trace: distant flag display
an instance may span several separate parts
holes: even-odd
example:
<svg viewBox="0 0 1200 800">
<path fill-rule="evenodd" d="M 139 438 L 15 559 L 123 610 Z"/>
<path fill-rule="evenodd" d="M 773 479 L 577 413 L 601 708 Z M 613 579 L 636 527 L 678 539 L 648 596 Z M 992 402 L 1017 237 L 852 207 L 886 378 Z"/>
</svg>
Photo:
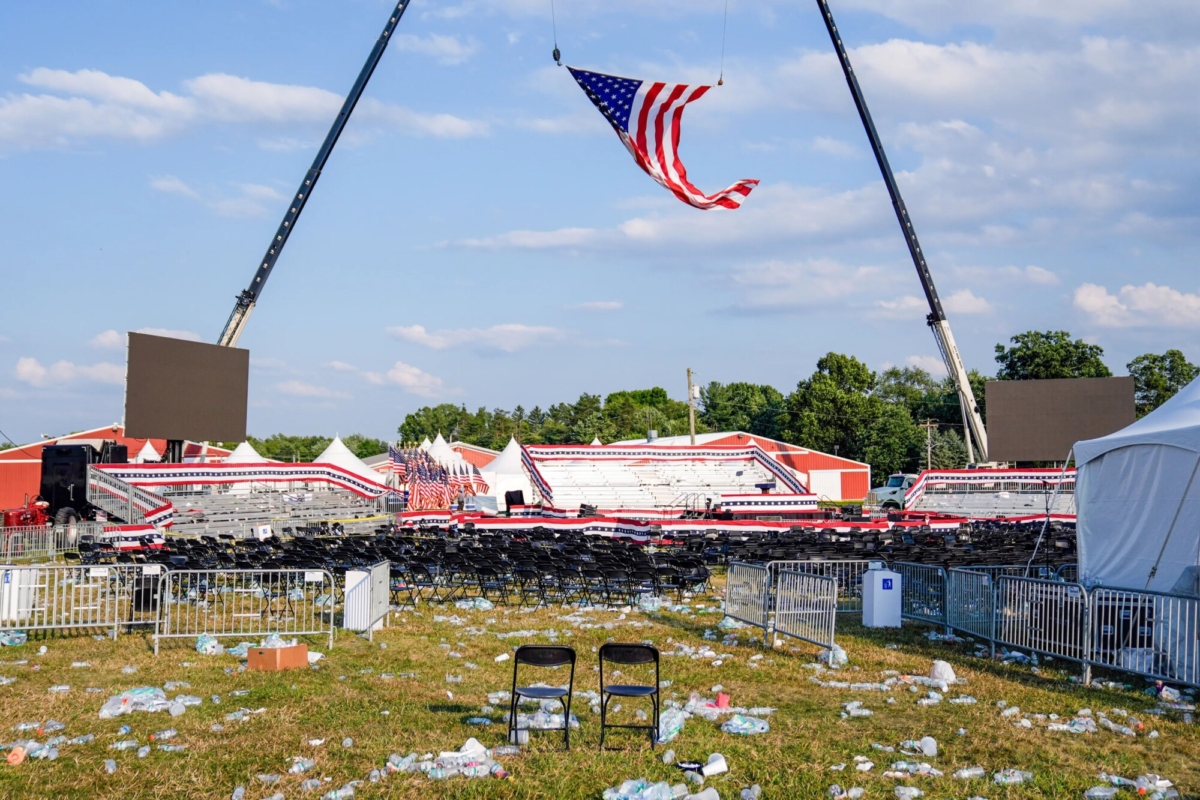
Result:
<svg viewBox="0 0 1200 800">
<path fill-rule="evenodd" d="M 703 85 L 694 86 L 642 81 L 586 71 L 568 67 L 575 80 L 613 127 L 640 167 L 656 181 L 676 195 L 680 200 L 700 209 L 738 208 L 759 180 L 744 179 L 715 194 L 706 195 L 688 181 L 685 168 L 678 155 L 682 114 L 686 105 L 702 97 L 711 87 Z"/>
</svg>

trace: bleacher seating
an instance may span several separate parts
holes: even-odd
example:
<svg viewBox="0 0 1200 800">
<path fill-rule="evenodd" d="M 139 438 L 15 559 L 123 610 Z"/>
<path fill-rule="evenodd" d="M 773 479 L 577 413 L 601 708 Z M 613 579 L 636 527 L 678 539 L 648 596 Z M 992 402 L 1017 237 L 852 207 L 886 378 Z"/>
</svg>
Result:
<svg viewBox="0 0 1200 800">
<path fill-rule="evenodd" d="M 176 508 L 172 532 L 179 534 L 214 534 L 229 533 L 239 536 L 249 535 L 259 525 L 270 524 L 275 534 L 282 535 L 299 535 L 321 527 L 321 523 L 336 520 L 345 532 L 369 532 L 379 522 L 375 502 L 347 491 L 326 488 L 283 491 L 264 488 L 260 491 L 187 493 L 168 494 Z"/>
<path fill-rule="evenodd" d="M 602 510 L 667 508 L 691 503 L 703 508 L 705 497 L 716 503 L 722 494 L 755 493 L 755 484 L 774 483 L 775 477 L 760 464 L 750 459 L 723 460 L 641 459 L 584 460 L 548 459 L 537 462 L 539 470 L 553 490 L 553 504 L 560 508 L 576 508 L 584 503 Z"/>
</svg>

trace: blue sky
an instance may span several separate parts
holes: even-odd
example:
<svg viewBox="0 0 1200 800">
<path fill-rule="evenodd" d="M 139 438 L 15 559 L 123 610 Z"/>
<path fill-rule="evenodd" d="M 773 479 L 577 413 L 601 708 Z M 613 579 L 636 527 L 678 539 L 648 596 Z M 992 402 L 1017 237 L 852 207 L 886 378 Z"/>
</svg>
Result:
<svg viewBox="0 0 1200 800">
<path fill-rule="evenodd" d="M 763 181 L 740 210 L 703 212 L 684 206 L 642 174 L 566 72 L 552 64 L 549 0 L 414 0 L 292 237 L 241 342 L 252 354 L 250 431 L 392 434 L 406 412 L 436 401 L 509 408 L 657 384 L 681 398 L 688 365 L 700 380 L 767 382 L 787 391 L 829 350 L 854 353 L 875 368 L 912 362 L 940 372 L 919 286 L 814 3 L 730 0 L 724 85 L 687 109 L 681 151 L 694 182 L 709 192 L 746 177 Z M 0 5 L 0 287 L 0 429 L 19 441 L 113 422 L 121 416 L 124 331 L 149 329 L 214 341 L 393 5 L 379 0 L 212 0 L 200 4 L 97 2 Z M 1116 374 L 1137 354 L 1176 347 L 1200 361 L 1197 238 L 1200 6 L 1191 0 L 1131 1 L 834 0 L 833 9 L 898 176 L 967 364 L 991 373 L 994 345 L 1025 329 L 1065 329 L 1103 346 Z M 566 64 L 670 82 L 715 83 L 721 48 L 722 0 L 559 0 L 558 36 Z"/>
</svg>

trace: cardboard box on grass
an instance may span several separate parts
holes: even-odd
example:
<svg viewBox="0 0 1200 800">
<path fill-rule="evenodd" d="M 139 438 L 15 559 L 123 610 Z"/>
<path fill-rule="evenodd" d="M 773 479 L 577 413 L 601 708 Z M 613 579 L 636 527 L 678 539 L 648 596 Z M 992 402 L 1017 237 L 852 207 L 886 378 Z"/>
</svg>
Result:
<svg viewBox="0 0 1200 800">
<path fill-rule="evenodd" d="M 247 656 L 247 670 L 278 671 L 308 667 L 308 655 L 307 644 L 300 643 L 294 646 L 279 648 L 249 648 Z"/>
</svg>

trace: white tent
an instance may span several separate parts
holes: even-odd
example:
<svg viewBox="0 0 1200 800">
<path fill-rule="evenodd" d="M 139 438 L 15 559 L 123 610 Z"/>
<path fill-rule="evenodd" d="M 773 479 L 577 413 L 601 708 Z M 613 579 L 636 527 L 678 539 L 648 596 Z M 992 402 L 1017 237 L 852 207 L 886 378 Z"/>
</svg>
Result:
<svg viewBox="0 0 1200 800">
<path fill-rule="evenodd" d="M 224 463 L 229 464 L 260 463 L 269 461 L 260 455 L 248 442 L 241 443 L 225 458 Z"/>
<path fill-rule="evenodd" d="M 158 463 L 161 459 L 161 455 L 154 449 L 148 439 L 134 458 L 134 463 Z"/>
<path fill-rule="evenodd" d="M 1076 502 L 1078 513 L 1079 575 L 1084 583 L 1135 589 L 1172 592 L 1186 569 L 1200 564 L 1200 402 L 1200 378 L 1151 413 L 1126 428 L 1104 437 L 1077 443 L 1074 450 L 1077 467 Z"/>
<path fill-rule="evenodd" d="M 427 451 L 429 456 L 436 462 L 447 469 L 456 468 L 460 470 L 468 465 L 459 453 L 452 449 L 439 433 Z"/>
<path fill-rule="evenodd" d="M 339 437 L 335 437 L 328 447 L 315 459 L 313 463 L 324 463 L 340 467 L 353 474 L 377 484 L 383 483 L 380 474 L 366 465 L 346 447 Z"/>
<path fill-rule="evenodd" d="M 489 487 L 490 494 L 496 497 L 498 508 L 506 509 L 504 499 L 505 492 L 519 490 L 523 492 L 527 504 L 533 501 L 533 489 L 522 462 L 522 449 L 513 437 L 501 453 L 480 472 Z"/>
<path fill-rule="evenodd" d="M 430 440 L 426 436 L 419 446 L 418 449 L 422 451 L 429 451 L 431 444 Z"/>
</svg>

